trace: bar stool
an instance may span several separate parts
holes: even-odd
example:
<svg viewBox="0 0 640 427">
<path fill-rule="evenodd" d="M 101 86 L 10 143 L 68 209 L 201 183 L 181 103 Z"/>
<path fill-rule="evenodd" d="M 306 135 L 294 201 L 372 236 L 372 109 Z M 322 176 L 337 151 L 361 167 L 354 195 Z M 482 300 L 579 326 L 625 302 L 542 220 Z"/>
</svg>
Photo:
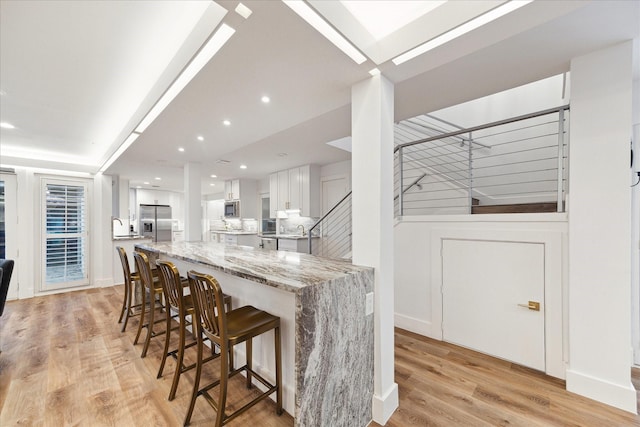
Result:
<svg viewBox="0 0 640 427">
<path fill-rule="evenodd" d="M 141 281 L 143 285 L 142 300 L 140 306 L 141 310 L 137 333 L 133 344 L 137 344 L 143 327 L 147 327 L 147 332 L 145 338 L 141 357 L 145 358 L 148 349 L 151 337 L 155 337 L 166 333 L 166 331 L 156 332 L 153 331 L 154 324 L 162 321 L 162 319 L 154 320 L 154 314 L 157 309 L 167 309 L 163 303 L 163 288 L 160 280 L 154 279 L 147 255 L 141 252 L 134 251 L 134 257 L 137 270 L 140 275 Z M 145 323 L 147 305 L 148 305 L 149 317 L 147 323 Z M 148 304 L 146 300 L 148 291 L 149 295 L 149 300 Z"/>
<path fill-rule="evenodd" d="M 116 248 L 122 265 L 124 281 L 124 296 L 120 316 L 117 323 L 121 323 L 124 316 L 124 323 L 120 332 L 125 332 L 129 317 L 137 316 L 140 313 L 134 313 L 133 310 L 140 307 L 142 304 L 132 304 L 133 295 L 135 294 L 135 284 L 141 280 L 140 275 L 137 271 L 132 273 L 130 270 L 128 259 L 126 252 L 123 248 L 118 246 Z"/>
<path fill-rule="evenodd" d="M 186 335 L 186 326 L 193 324 L 186 319 L 189 314 L 193 319 L 194 309 L 191 295 L 184 295 L 183 289 L 182 280 L 177 269 L 173 263 L 166 261 L 157 261 L 156 263 L 160 272 L 160 280 L 168 307 L 166 314 L 166 331 L 163 355 L 157 376 L 158 379 L 162 377 L 167 356 L 171 356 L 175 358 L 177 364 L 175 369 L 171 388 L 168 399 L 170 401 L 174 399 L 181 374 L 195 367 L 196 363 L 186 366 L 183 363 L 185 349 L 189 348 L 197 344 L 197 340 L 185 345 Z M 179 323 L 179 343 L 176 349 L 169 351 L 169 346 L 171 331 L 171 309 L 178 312 L 177 319 Z M 232 307 L 231 296 L 223 296 L 226 311 L 231 311 Z M 215 346 L 212 345 L 212 355 L 203 361 L 203 363 L 220 356 L 214 352 Z"/>
<path fill-rule="evenodd" d="M 219 427 L 232 420 L 261 400 L 276 392 L 277 415 L 282 415 L 281 357 L 280 334 L 280 318 L 250 306 L 244 306 L 226 313 L 223 308 L 223 293 L 217 280 L 209 275 L 188 271 L 188 278 L 195 311 L 195 320 L 198 356 L 196 363 L 196 372 L 191 400 L 185 420 L 185 426 L 189 424 L 194 409 L 196 398 L 201 395 L 217 412 L 215 426 Z M 275 360 L 275 384 L 270 383 L 252 369 L 252 338 L 266 332 L 274 328 Z M 246 388 L 252 388 L 252 378 L 255 378 L 266 387 L 266 391 L 260 394 L 246 404 L 229 415 L 225 413 L 227 395 L 228 379 L 243 371 L 246 372 Z M 199 384 L 202 370 L 203 341 L 202 334 L 220 347 L 221 366 L 220 371 L 220 379 L 201 388 Z M 244 342 L 246 346 L 246 364 L 238 369 L 229 369 L 228 359 L 231 347 Z M 219 385 L 219 397 L 217 403 L 209 393 L 209 390 Z"/>
</svg>

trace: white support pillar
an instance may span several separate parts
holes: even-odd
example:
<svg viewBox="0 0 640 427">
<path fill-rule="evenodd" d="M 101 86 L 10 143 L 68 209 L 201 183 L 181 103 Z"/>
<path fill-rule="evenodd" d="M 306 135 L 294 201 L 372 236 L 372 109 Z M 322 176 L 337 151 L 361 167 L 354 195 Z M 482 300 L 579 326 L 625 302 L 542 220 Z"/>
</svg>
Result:
<svg viewBox="0 0 640 427">
<path fill-rule="evenodd" d="M 394 88 L 392 83 L 380 74 L 353 86 L 352 91 L 352 174 L 353 264 L 375 267 L 374 322 L 375 326 L 373 420 L 383 426 L 398 406 L 398 388 L 394 380 L 394 321 L 393 198 L 393 144 Z"/>
<path fill-rule="evenodd" d="M 631 262 L 629 249 L 631 244 L 630 157 L 632 82 L 632 42 L 629 41 L 573 59 L 571 63 L 570 159 L 569 236 L 569 362 L 566 378 L 566 385 L 568 390 L 634 413 L 637 409 L 636 393 L 630 379 L 631 353 Z"/>
<path fill-rule="evenodd" d="M 202 241 L 201 223 L 202 219 L 201 200 L 201 163 L 189 162 L 184 167 L 184 192 L 185 214 L 185 222 L 184 226 L 185 232 L 185 241 Z"/>
</svg>

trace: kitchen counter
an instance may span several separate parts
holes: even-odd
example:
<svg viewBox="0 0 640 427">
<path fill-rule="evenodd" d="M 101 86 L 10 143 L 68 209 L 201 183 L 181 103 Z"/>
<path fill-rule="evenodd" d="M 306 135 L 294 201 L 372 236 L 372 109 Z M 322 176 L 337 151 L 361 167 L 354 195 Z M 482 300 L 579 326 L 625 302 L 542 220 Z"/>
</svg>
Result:
<svg viewBox="0 0 640 427">
<path fill-rule="evenodd" d="M 140 235 L 123 235 L 121 236 L 113 236 L 112 239 L 114 241 L 138 240 L 148 239 L 149 240 L 153 240 L 149 237 L 148 237 Z"/>
<path fill-rule="evenodd" d="M 233 235 L 254 235 L 259 234 L 255 231 L 250 231 L 230 230 L 210 230 L 210 232 L 215 233 Z"/>
<path fill-rule="evenodd" d="M 240 246 L 231 246 L 209 242 L 181 242 L 175 243 L 137 244 L 136 248 L 148 253 L 151 257 L 171 260 L 183 275 L 192 270 L 211 274 L 218 279 L 225 293 L 232 297 L 234 307 L 252 305 L 280 317 L 282 333 L 282 376 L 284 408 L 295 417 L 295 426 L 344 425 L 359 427 L 368 425 L 372 417 L 374 324 L 372 313 L 366 313 L 366 300 L 372 297 L 374 272 L 373 268 L 356 266 L 347 261 L 327 259 L 299 253 L 272 251 Z M 271 339 L 254 341 L 254 364 L 262 369 L 266 378 L 273 379 L 273 344 Z M 236 346 L 238 360 L 244 360 L 244 346 Z"/>
</svg>

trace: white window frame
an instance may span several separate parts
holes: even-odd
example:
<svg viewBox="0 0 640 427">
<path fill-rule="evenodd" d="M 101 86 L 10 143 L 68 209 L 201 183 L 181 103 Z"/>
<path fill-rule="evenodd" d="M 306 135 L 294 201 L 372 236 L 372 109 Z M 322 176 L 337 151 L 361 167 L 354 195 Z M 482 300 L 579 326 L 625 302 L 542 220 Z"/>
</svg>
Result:
<svg viewBox="0 0 640 427">
<path fill-rule="evenodd" d="M 72 178 L 45 176 L 40 176 L 40 230 L 39 234 L 40 252 L 39 284 L 38 288 L 40 292 L 58 291 L 64 289 L 90 286 L 91 282 L 91 243 L 90 239 L 91 219 L 91 180 Z M 47 212 L 47 184 L 60 185 L 84 187 L 85 206 L 85 231 L 79 235 L 84 239 L 83 255 L 85 267 L 85 274 L 82 279 L 69 282 L 65 282 L 55 283 L 47 285 L 46 280 L 47 230 L 46 224 Z"/>
</svg>

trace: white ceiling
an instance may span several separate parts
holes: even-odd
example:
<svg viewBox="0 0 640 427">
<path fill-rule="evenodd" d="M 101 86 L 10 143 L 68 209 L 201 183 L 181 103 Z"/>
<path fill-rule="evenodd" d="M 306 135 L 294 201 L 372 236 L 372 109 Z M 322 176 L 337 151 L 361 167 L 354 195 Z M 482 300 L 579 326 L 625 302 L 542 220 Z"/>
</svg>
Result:
<svg viewBox="0 0 640 427">
<path fill-rule="evenodd" d="M 221 21 L 237 30 L 230 40 L 124 154 L 106 172 L 130 180 L 131 185 L 156 186 L 176 190 L 182 189 L 183 165 L 187 162 L 203 163 L 203 193 L 221 192 L 221 179 L 240 177 L 262 178 L 270 172 L 307 163 L 325 164 L 350 159 L 350 153 L 325 144 L 350 135 L 350 86 L 369 77 L 368 71 L 376 66 L 395 84 L 397 121 L 567 71 L 572 57 L 639 36 L 640 8 L 639 1 L 538 1 L 397 67 L 389 59 L 504 1 L 450 1 L 377 41 L 339 1 L 308 1 L 370 59 L 359 66 L 280 1 L 244 1 L 253 12 L 246 21 L 233 11 L 238 1 L 200 2 L 0 1 L 0 121 L 13 123 L 17 129 L 0 129 L 0 164 L 94 172 L 115 151 Z M 268 105 L 259 100 L 265 93 L 272 99 Z M 222 159 L 231 161 L 224 166 L 215 162 Z M 226 118 L 233 123 L 227 127 L 221 123 Z"/>
</svg>

